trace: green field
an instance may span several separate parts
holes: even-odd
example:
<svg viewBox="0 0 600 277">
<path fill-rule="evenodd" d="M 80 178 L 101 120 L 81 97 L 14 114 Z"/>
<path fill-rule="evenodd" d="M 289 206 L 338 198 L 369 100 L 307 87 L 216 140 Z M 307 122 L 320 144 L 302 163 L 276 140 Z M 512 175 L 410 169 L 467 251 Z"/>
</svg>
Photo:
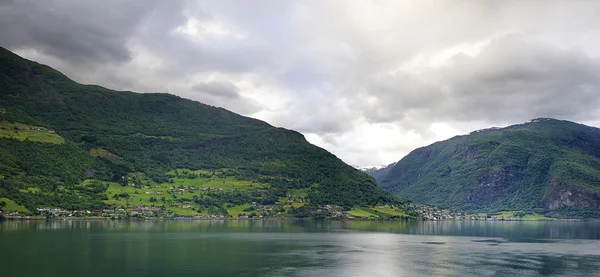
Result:
<svg viewBox="0 0 600 277">
<path fill-rule="evenodd" d="M 145 188 L 135 188 L 131 186 L 122 186 L 116 183 L 110 183 L 106 193 L 109 199 L 105 201 L 109 204 L 117 206 L 145 205 L 149 206 L 154 205 L 160 205 L 163 203 L 160 198 L 165 197 L 165 203 L 173 199 L 173 195 L 168 194 L 169 188 L 168 186 L 160 186 L 159 188 L 153 187 L 147 189 Z M 121 197 L 115 200 L 114 195 L 125 194 L 125 193 L 129 195 L 129 198 Z M 151 202 L 150 199 L 152 197 L 157 197 L 157 202 Z M 158 194 L 160 192 L 164 193 L 162 195 Z"/>
<path fill-rule="evenodd" d="M 197 188 L 213 188 L 217 190 L 229 191 L 238 190 L 245 190 L 262 189 L 268 186 L 250 181 L 238 180 L 234 177 L 228 177 L 222 178 L 214 177 L 212 178 L 198 178 L 194 179 L 178 178 L 172 178 L 173 182 L 172 186 L 191 186 Z"/>
<path fill-rule="evenodd" d="M 177 215 L 188 216 L 201 215 L 195 211 L 198 207 L 191 200 L 194 194 L 190 192 L 181 192 L 181 194 L 176 194 L 170 190 L 171 185 L 162 184 L 162 185 L 145 188 L 137 188 L 130 186 L 126 186 L 124 187 L 119 184 L 111 183 L 106 192 L 109 199 L 104 202 L 116 208 L 123 207 L 129 209 L 135 206 L 164 206 L 167 212 Z M 191 199 L 188 201 L 176 202 L 176 198 L 182 198 Z M 126 194 L 130 197 L 119 197 L 115 199 L 115 195 L 122 195 Z M 156 201 L 152 202 L 150 198 L 154 197 Z M 191 208 L 182 208 L 187 205 L 191 206 Z"/>
<path fill-rule="evenodd" d="M 531 214 L 527 214 L 521 218 L 526 219 L 530 219 L 547 220 L 553 220 L 553 218 L 550 218 L 540 214 L 535 213 Z"/>
<path fill-rule="evenodd" d="M 200 213 L 196 212 L 200 206 L 194 202 L 194 197 L 202 197 L 210 192 L 217 193 L 222 193 L 235 191 L 264 191 L 269 185 L 251 181 L 244 180 L 240 180 L 233 176 L 223 176 L 223 170 L 210 171 L 206 170 L 200 170 L 194 171 L 183 169 L 168 172 L 167 176 L 171 176 L 168 183 L 157 184 L 146 178 L 144 174 L 136 173 L 128 174 L 128 186 L 123 186 L 118 183 L 109 183 L 106 193 L 109 199 L 104 202 L 114 207 L 121 207 L 130 208 L 134 206 L 164 206 L 168 213 L 185 216 L 208 215 L 208 211 L 205 210 Z M 231 216 L 236 217 L 241 213 L 247 213 L 242 210 L 251 206 L 249 202 L 245 204 L 227 208 L 225 208 Z M 156 201 L 150 201 L 152 197 Z M 189 177 L 193 173 L 193 177 Z"/>
<path fill-rule="evenodd" d="M 531 220 L 553 220 L 553 218 L 547 217 L 541 214 L 535 213 L 526 213 L 519 211 L 504 211 L 496 213 L 492 214 L 488 214 L 493 218 L 495 219 L 510 218 L 520 219 Z M 477 213 L 479 214 L 475 214 L 475 215 L 481 217 L 485 217 L 489 215 L 485 213 Z M 517 215 L 522 214 L 522 217 Z"/>
<path fill-rule="evenodd" d="M 287 193 L 285 198 L 281 198 L 279 202 L 280 204 L 284 205 L 285 208 L 298 208 L 304 206 L 308 201 L 308 190 L 306 189 L 289 189 Z M 292 202 L 288 202 L 288 200 L 291 200 Z"/>
<path fill-rule="evenodd" d="M 19 205 L 12 200 L 7 198 L 0 198 L 0 202 L 4 202 L 5 204 L 5 206 L 0 208 L 1 209 L 5 211 L 11 212 L 15 212 L 30 213 L 30 211 L 28 209 L 21 205 Z"/>
<path fill-rule="evenodd" d="M 358 208 L 348 211 L 348 215 L 349 214 L 356 217 L 377 217 L 386 218 L 390 217 L 395 216 L 401 217 L 408 216 L 404 211 L 397 210 L 391 207 L 387 207 L 383 208 L 376 207 L 374 208 Z"/>
<path fill-rule="evenodd" d="M 192 186 L 198 188 L 213 188 L 216 190 L 228 191 L 239 190 L 252 190 L 268 188 L 268 184 L 263 184 L 251 181 L 243 180 L 239 180 L 233 176 L 224 176 L 224 173 L 229 170 L 223 169 L 214 171 L 202 170 L 198 170 L 194 171 L 185 169 L 177 169 L 179 170 L 167 172 L 167 175 L 180 176 L 172 178 L 173 182 L 172 186 Z M 213 175 L 210 177 L 197 177 L 193 178 L 185 177 L 189 174 L 195 174 L 198 176 L 204 176 L 200 174 Z"/>
<path fill-rule="evenodd" d="M 358 217 L 373 217 L 377 216 L 369 212 L 362 208 L 357 208 L 355 209 L 349 210 L 347 213 L 353 216 Z"/>
<path fill-rule="evenodd" d="M 33 126 L 24 124 L 16 123 L 11 123 L 7 121 L 3 120 L 0 123 L 0 138 L 10 138 L 22 141 L 28 140 L 33 142 L 50 143 L 57 144 L 64 143 L 64 139 L 57 134 L 49 132 L 46 128 L 37 126 Z M 17 128 L 21 128 L 18 131 Z"/>
<path fill-rule="evenodd" d="M 251 211 L 247 212 L 242 210 L 249 208 L 252 205 L 249 203 L 245 203 L 247 204 L 244 204 L 228 208 L 227 209 L 230 216 L 234 217 L 238 217 L 239 214 L 248 214 L 253 212 Z"/>
<path fill-rule="evenodd" d="M 297 208 L 301 207 L 305 205 L 305 203 L 301 202 L 293 202 L 291 203 L 287 203 L 285 204 L 285 208 L 290 208 L 292 207 Z"/>
<path fill-rule="evenodd" d="M 377 208 L 368 209 L 373 211 L 373 213 L 384 217 L 389 216 L 408 216 L 408 215 L 405 211 L 394 209 L 396 208 L 388 207 L 383 208 L 375 207 Z"/>
<path fill-rule="evenodd" d="M 168 206 L 167 209 L 167 213 L 172 213 L 176 215 L 183 216 L 193 216 L 202 215 L 206 215 L 208 214 L 202 213 L 198 213 L 196 210 L 192 209 L 187 209 L 175 206 Z"/>
</svg>

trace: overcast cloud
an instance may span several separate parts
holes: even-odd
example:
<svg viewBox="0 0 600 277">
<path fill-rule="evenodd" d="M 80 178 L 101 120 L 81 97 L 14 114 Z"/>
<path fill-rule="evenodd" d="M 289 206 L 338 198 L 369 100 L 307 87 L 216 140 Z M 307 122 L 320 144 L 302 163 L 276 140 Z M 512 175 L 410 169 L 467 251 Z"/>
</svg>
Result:
<svg viewBox="0 0 600 277">
<path fill-rule="evenodd" d="M 312 142 L 329 150 L 350 164 L 360 166 L 382 165 L 397 161 L 414 148 L 481 128 L 519 123 L 538 117 L 554 117 L 594 125 L 600 125 L 600 22 L 598 1 L 343 1 L 222 1 L 155 0 L 141 1 L 119 0 L 0 0 L 0 45 L 30 59 L 53 66 L 79 82 L 99 84 L 113 89 L 146 92 L 166 92 L 218 106 L 280 126 L 300 131 Z"/>
</svg>

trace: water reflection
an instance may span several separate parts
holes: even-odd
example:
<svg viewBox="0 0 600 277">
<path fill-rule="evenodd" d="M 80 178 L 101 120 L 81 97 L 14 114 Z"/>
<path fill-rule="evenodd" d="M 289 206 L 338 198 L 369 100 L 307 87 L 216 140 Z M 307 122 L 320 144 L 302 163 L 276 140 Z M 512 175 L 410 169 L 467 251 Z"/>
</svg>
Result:
<svg viewBox="0 0 600 277">
<path fill-rule="evenodd" d="M 485 244 L 479 245 L 469 238 L 463 237 L 447 237 L 415 236 L 392 234 L 354 234 L 327 234 L 321 238 L 329 244 L 315 243 L 315 237 L 296 238 L 296 244 L 306 247 L 300 251 L 302 259 L 313 261 L 313 266 L 307 269 L 288 267 L 275 272 L 269 276 L 475 276 L 578 276 L 583 273 L 595 276 L 600 265 L 600 249 L 598 241 L 588 241 L 589 249 L 579 249 L 569 241 L 548 244 L 506 243 L 502 246 Z"/>
<path fill-rule="evenodd" d="M 119 231 L 154 231 L 158 232 L 169 231 L 216 231 L 225 230 L 232 232 L 325 232 L 356 231 L 383 232 L 421 235 L 446 236 L 500 237 L 509 239 L 513 241 L 525 241 L 533 242 L 532 239 L 600 239 L 600 222 L 596 221 L 586 222 L 540 221 L 441 221 L 401 221 L 393 222 L 359 221 L 263 220 L 258 221 L 248 220 L 196 220 L 184 221 L 162 220 L 34 220 L 27 221 L 9 220 L 0 223 L 0 232 L 7 231 L 39 229 L 41 230 L 76 229 Z"/>
<path fill-rule="evenodd" d="M 234 276 L 597 276 L 600 263 L 600 222 L 483 222 L 461 221 L 429 222 L 367 222 L 351 221 L 329 222 L 269 220 L 261 221 L 112 221 L 105 220 L 87 221 L 7 221 L 0 223 L 0 259 L 3 269 L 3 276 Z M 31 261 L 35 261 L 36 267 L 30 266 Z"/>
</svg>

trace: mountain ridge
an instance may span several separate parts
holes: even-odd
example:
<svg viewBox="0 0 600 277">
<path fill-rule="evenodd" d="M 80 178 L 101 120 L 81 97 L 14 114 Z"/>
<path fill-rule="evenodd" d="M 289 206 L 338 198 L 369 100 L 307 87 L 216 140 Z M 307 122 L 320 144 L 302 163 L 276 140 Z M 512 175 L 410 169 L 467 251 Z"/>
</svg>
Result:
<svg viewBox="0 0 600 277">
<path fill-rule="evenodd" d="M 384 174 L 371 173 L 382 187 L 389 191 L 413 201 L 472 212 L 497 212 L 505 210 L 536 210 L 552 216 L 567 216 L 600 217 L 600 158 L 600 129 L 569 121 L 547 118 L 538 118 L 525 123 L 499 128 L 490 128 L 476 131 L 415 149 L 397 163 Z"/>
</svg>

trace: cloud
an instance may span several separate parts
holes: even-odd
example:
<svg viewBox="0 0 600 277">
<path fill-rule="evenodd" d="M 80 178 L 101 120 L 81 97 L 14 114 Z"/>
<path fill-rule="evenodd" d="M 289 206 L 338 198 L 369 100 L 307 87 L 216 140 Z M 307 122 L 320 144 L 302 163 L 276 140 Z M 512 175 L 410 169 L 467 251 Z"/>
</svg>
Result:
<svg viewBox="0 0 600 277">
<path fill-rule="evenodd" d="M 589 57 L 580 51 L 572 50 L 563 50 L 553 46 L 537 42 L 529 42 L 522 36 L 506 36 L 492 41 L 475 56 L 460 54 L 452 56 L 443 66 L 415 74 L 399 72 L 372 79 L 366 89 L 365 101 L 360 104 L 366 118 L 375 122 L 401 122 L 407 118 L 417 119 L 427 122 L 432 122 L 439 118 L 452 121 L 484 120 L 488 122 L 517 122 L 536 117 L 554 117 L 575 120 L 585 120 L 591 111 L 597 110 L 600 100 L 597 96 L 600 91 L 600 61 Z"/>
<path fill-rule="evenodd" d="M 132 54 L 126 47 L 127 40 L 134 34 L 136 25 L 140 22 L 145 14 L 150 11 L 156 1 L 151 1 L 147 3 L 132 1 L 121 1 L 115 0 L 103 1 L 102 5 L 95 5 L 86 1 L 51 0 L 45 1 L 15 0 L 0 3 L 0 28 L 3 32 L 0 43 L 6 47 L 32 47 L 56 57 L 73 63 L 90 62 L 122 62 L 130 59 Z M 118 10 L 114 6 L 119 6 Z"/>
<path fill-rule="evenodd" d="M 234 85 L 228 82 L 211 81 L 207 82 L 199 83 L 191 87 L 192 91 L 207 93 L 213 96 L 227 98 L 238 98 L 240 97 L 239 93 L 239 89 Z"/>
<path fill-rule="evenodd" d="M 600 23 L 595 11 L 600 10 L 600 3 L 595 1 L 521 1 L 517 2 L 400 0 L 362 1 L 293 1 L 175 0 L 171 1 L 81 0 L 0 0 L 0 44 L 28 58 L 48 64 L 80 82 L 100 84 L 113 89 L 146 92 L 168 92 L 265 120 L 272 124 L 301 131 L 310 141 L 331 151 L 350 164 L 368 166 L 394 162 L 416 147 L 480 128 L 518 123 L 537 117 L 555 117 L 593 124 L 600 122 L 599 93 Z"/>
</svg>

